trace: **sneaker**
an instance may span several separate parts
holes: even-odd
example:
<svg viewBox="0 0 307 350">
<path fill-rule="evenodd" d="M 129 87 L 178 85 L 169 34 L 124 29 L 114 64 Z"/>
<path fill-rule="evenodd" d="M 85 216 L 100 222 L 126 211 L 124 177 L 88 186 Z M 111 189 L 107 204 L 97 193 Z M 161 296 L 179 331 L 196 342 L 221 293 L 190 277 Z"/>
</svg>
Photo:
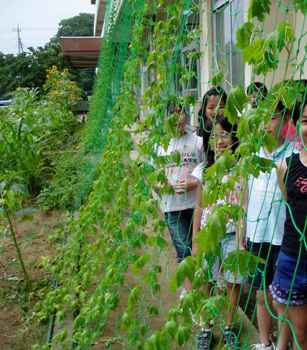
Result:
<svg viewBox="0 0 307 350">
<path fill-rule="evenodd" d="M 213 334 L 212 329 L 202 329 L 200 333 L 198 334 L 197 339 L 197 350 L 209 350 L 212 348 L 213 342 Z"/>
<path fill-rule="evenodd" d="M 223 335 L 226 348 L 231 349 L 239 349 L 240 347 L 240 345 L 237 334 L 236 333 L 233 329 L 229 328 L 227 328 L 226 330 L 225 328 Z"/>
<path fill-rule="evenodd" d="M 179 299 L 180 300 L 184 299 L 185 295 L 186 296 L 188 292 L 184 287 L 180 290 Z"/>
<path fill-rule="evenodd" d="M 262 343 L 254 344 L 251 345 L 251 350 L 275 350 L 275 346 L 271 341 L 270 344 L 267 345 Z"/>
</svg>

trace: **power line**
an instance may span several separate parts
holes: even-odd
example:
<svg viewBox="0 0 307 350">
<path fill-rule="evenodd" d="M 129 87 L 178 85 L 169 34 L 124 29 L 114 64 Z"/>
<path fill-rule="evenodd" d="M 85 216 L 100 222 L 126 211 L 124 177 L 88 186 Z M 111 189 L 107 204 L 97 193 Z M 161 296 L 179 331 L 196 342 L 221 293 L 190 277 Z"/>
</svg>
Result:
<svg viewBox="0 0 307 350">
<path fill-rule="evenodd" d="M 49 31 L 56 30 L 59 28 L 55 27 L 23 27 L 22 30 L 25 31 Z M 13 31 L 16 31 L 16 28 L 13 28 Z"/>
</svg>

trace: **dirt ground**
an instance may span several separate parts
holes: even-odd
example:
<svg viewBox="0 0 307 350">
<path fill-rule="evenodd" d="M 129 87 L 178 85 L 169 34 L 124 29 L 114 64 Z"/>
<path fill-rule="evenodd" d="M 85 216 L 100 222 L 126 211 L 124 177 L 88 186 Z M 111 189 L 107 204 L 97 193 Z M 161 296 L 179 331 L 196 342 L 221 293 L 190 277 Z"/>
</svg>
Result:
<svg viewBox="0 0 307 350">
<path fill-rule="evenodd" d="M 23 278 L 11 237 L 4 223 L 0 223 L 0 346 L 0 350 L 30 350 L 33 344 L 46 342 L 47 337 L 47 325 L 40 325 L 34 324 L 31 315 L 35 304 L 49 286 L 49 277 L 42 267 L 41 261 L 44 256 L 50 256 L 54 255 L 54 249 L 48 238 L 50 232 L 61 225 L 63 215 L 57 212 L 46 214 L 36 210 L 31 221 L 16 221 L 17 238 L 20 245 L 27 269 L 33 283 L 34 291 L 27 301 L 23 286 Z M 174 250 L 169 240 L 167 249 L 156 255 L 156 263 L 163 267 L 159 282 L 163 292 L 157 298 L 148 294 L 143 302 L 146 308 L 149 301 L 154 302 L 160 312 L 151 323 L 152 328 L 157 329 L 163 324 L 167 311 L 179 297 L 170 291 L 170 281 L 176 269 L 175 256 Z M 123 349 L 119 342 L 115 342 L 111 347 L 106 345 L 110 339 L 116 339 L 119 335 L 117 331 L 120 320 L 121 311 L 125 305 L 129 292 L 134 284 L 134 277 L 127 275 L 125 288 L 120 292 L 123 304 L 113 312 L 100 340 L 93 346 L 93 350 L 102 350 L 111 349 L 116 350 Z M 191 350 L 195 348 L 193 339 L 190 344 L 183 348 Z M 72 318 L 66 322 L 68 330 L 72 327 Z M 63 350 L 55 345 L 52 350 Z M 55 331 L 57 333 L 57 324 Z M 253 328 L 252 333 L 255 333 Z"/>
<path fill-rule="evenodd" d="M 42 257 L 52 255 L 52 247 L 48 240 L 48 236 L 51 231 L 59 225 L 61 214 L 54 212 L 48 215 L 38 211 L 30 210 L 34 217 L 30 220 L 16 221 L 15 226 L 18 240 L 28 273 L 31 277 L 33 288 L 33 292 L 27 297 L 23 287 L 23 276 L 12 239 L 5 223 L 0 221 L 0 331 L 0 350 L 30 350 L 32 345 L 36 343 L 46 336 L 47 331 L 47 327 L 43 325 L 39 327 L 33 325 L 33 322 L 30 317 L 34 305 L 38 300 L 39 296 L 38 293 L 43 293 L 48 284 L 48 276 L 41 266 Z"/>
<path fill-rule="evenodd" d="M 0 222 L 0 341 L 0 350 L 30 350 L 33 344 L 44 342 L 47 337 L 47 325 L 34 326 L 31 317 L 35 303 L 40 299 L 38 293 L 43 293 L 48 286 L 49 277 L 42 267 L 42 259 L 46 256 L 51 256 L 55 253 L 52 244 L 48 239 L 49 233 L 61 225 L 62 214 L 55 212 L 47 214 L 34 209 L 30 220 L 16 220 L 14 224 L 25 265 L 34 287 L 34 291 L 27 300 L 23 285 L 23 276 L 12 239 L 5 222 Z M 170 244 L 167 250 L 159 256 L 159 263 L 167 268 L 161 276 L 160 282 L 164 290 L 163 295 L 163 300 L 159 300 L 159 310 L 167 310 L 178 296 L 170 292 L 169 281 L 174 272 L 176 267 L 174 252 Z M 92 349 L 98 350 L 107 349 L 105 345 L 110 338 L 117 337 L 114 331 L 117 327 L 120 317 L 120 308 L 112 314 L 102 337 Z M 121 292 L 123 301 L 127 299 L 129 288 L 135 282 L 128 276 L 126 283 L 127 287 Z M 165 313 L 155 319 L 153 327 L 157 328 L 163 324 Z M 71 321 L 69 319 L 67 323 L 69 329 Z M 111 349 L 117 349 L 116 344 Z"/>
</svg>

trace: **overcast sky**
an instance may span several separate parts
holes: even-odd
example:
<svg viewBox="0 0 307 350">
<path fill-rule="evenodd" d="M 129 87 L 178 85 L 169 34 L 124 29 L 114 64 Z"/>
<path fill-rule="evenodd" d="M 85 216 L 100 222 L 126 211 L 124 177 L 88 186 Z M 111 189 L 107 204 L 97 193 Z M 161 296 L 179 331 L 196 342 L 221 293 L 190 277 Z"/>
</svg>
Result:
<svg viewBox="0 0 307 350">
<path fill-rule="evenodd" d="M 91 13 L 95 13 L 95 5 L 91 5 L 91 0 L 1 0 L 0 21 L 0 51 L 4 53 L 17 53 L 18 46 L 17 43 L 17 33 L 16 29 L 19 24 L 21 31 L 21 37 L 24 48 L 42 46 L 57 32 L 58 25 L 61 20 L 67 18 L 77 15 L 82 12 Z"/>
</svg>

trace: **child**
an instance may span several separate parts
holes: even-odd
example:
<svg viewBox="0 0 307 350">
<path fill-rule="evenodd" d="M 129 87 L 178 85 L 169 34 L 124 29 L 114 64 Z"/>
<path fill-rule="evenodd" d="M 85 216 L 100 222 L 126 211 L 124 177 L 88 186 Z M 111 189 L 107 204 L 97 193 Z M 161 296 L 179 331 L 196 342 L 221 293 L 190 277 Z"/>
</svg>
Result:
<svg viewBox="0 0 307 350">
<path fill-rule="evenodd" d="M 227 97 L 226 93 L 221 87 L 217 86 L 210 89 L 204 94 L 201 107 L 198 114 L 198 119 L 199 123 L 198 130 L 198 135 L 203 137 L 204 152 L 206 155 L 207 160 L 206 167 L 210 166 L 214 161 L 213 151 L 209 147 L 209 139 L 211 134 L 212 126 L 212 121 L 216 115 L 223 115 Z"/>
<path fill-rule="evenodd" d="M 270 287 L 271 294 L 274 300 L 277 304 L 277 309 L 279 316 L 286 316 L 294 328 L 294 333 L 293 338 L 296 337 L 298 344 L 293 340 L 293 349 L 299 349 L 299 345 L 302 350 L 307 350 L 307 240 L 307 235 L 306 231 L 307 221 L 307 115 L 307 100 L 305 100 L 299 111 L 294 114 L 293 118 L 294 126 L 298 125 L 304 146 L 298 154 L 294 154 L 290 157 L 283 161 L 278 169 L 278 176 L 281 190 L 284 194 L 286 201 L 286 218 L 284 226 L 284 236 L 273 281 Z M 286 350 L 286 344 L 284 344 L 277 349 Z"/>
<path fill-rule="evenodd" d="M 283 236 L 283 225 L 285 218 L 285 207 L 282 202 L 282 194 L 278 187 L 278 182 L 275 168 L 269 173 L 261 172 L 257 178 L 251 176 L 248 181 L 248 192 L 246 200 L 247 211 L 246 226 L 246 235 L 249 249 L 251 253 L 264 259 L 266 264 L 258 264 L 257 269 L 251 280 L 251 286 L 256 290 L 257 298 L 257 318 L 260 340 L 260 344 L 254 344 L 253 348 L 257 350 L 264 349 L 270 350 L 274 348 L 270 338 L 270 334 L 272 326 L 272 319 L 265 306 L 265 294 L 272 281 L 276 262 Z M 280 131 L 281 131 L 285 122 L 286 110 L 280 101 L 270 122 L 266 127 L 267 132 L 277 139 L 278 143 L 277 148 L 271 153 L 263 147 L 259 151 L 258 156 L 278 162 L 287 156 L 292 153 L 293 146 L 285 143 Z M 270 294 L 267 294 L 269 305 L 272 302 Z"/>
<path fill-rule="evenodd" d="M 226 318 L 226 327 L 224 331 L 224 337 L 225 343 L 229 348 L 237 349 L 239 345 L 237 337 L 232 328 L 233 316 L 237 307 L 239 298 L 241 280 L 240 276 L 235 276 L 229 272 L 225 272 L 223 276 L 227 283 L 227 293 L 230 300 L 231 308 L 228 312 Z M 238 144 L 238 140 L 235 135 L 236 131 L 236 127 L 229 123 L 225 117 L 218 115 L 212 121 L 212 138 L 214 142 L 214 149 L 215 159 L 220 154 L 227 149 L 231 149 L 234 152 Z M 238 231 L 234 223 L 230 222 L 227 225 L 227 231 L 226 235 L 221 242 L 222 259 L 225 259 L 228 255 L 239 247 L 240 238 L 235 236 Z M 193 237 L 195 237 L 200 228 L 204 226 L 213 208 L 209 207 L 205 209 L 201 210 L 201 185 L 198 188 L 198 206 L 195 211 L 193 227 Z M 201 332 L 198 338 L 199 345 L 198 349 L 211 349 L 212 329 L 209 327 Z M 240 204 L 240 197 L 238 192 L 239 188 L 222 201 L 218 204 L 230 203 L 235 204 Z M 203 167 L 199 166 L 193 170 L 192 176 L 195 176 L 201 183 L 202 179 L 202 173 Z M 214 279 L 218 279 L 220 267 L 215 263 L 213 269 Z"/>
<path fill-rule="evenodd" d="M 196 193 L 197 181 L 190 178 L 189 176 L 195 167 L 203 161 L 203 154 L 202 139 L 190 132 L 187 127 L 188 118 L 187 114 L 182 106 L 171 106 L 169 113 L 177 118 L 177 128 L 179 136 L 175 138 L 171 139 L 167 149 L 165 151 L 161 145 L 158 149 L 158 156 L 169 156 L 179 152 L 180 158 L 180 162 L 179 166 L 174 160 L 168 163 L 165 170 L 168 181 L 174 192 L 171 194 L 162 195 L 162 209 L 165 215 L 165 218 L 177 256 L 177 262 L 179 263 L 186 257 L 192 254 L 192 233 L 193 213 L 196 202 Z"/>
</svg>

